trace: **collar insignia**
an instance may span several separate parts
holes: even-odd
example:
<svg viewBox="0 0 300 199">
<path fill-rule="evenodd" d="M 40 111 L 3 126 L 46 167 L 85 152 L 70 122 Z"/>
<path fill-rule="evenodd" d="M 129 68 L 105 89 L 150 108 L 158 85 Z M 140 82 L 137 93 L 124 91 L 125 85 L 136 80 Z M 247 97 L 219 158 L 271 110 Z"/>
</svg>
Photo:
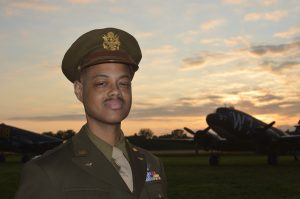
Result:
<svg viewBox="0 0 300 199">
<path fill-rule="evenodd" d="M 107 32 L 109 33 L 105 34 L 102 36 L 103 40 L 103 48 L 107 50 L 114 51 L 119 50 L 119 48 L 121 44 L 121 42 L 119 40 L 119 36 L 116 34 L 112 32 Z"/>
</svg>

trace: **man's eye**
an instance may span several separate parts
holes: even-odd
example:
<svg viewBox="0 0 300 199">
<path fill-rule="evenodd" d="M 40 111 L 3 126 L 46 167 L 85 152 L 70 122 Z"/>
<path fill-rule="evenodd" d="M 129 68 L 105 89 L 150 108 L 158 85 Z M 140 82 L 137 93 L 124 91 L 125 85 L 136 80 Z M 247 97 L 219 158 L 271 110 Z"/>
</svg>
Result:
<svg viewBox="0 0 300 199">
<path fill-rule="evenodd" d="M 105 82 L 96 82 L 95 85 L 97 87 L 104 87 L 108 84 Z"/>
<path fill-rule="evenodd" d="M 127 88 L 131 87 L 131 83 L 129 82 L 120 82 L 120 86 L 125 87 L 129 87 Z"/>
</svg>

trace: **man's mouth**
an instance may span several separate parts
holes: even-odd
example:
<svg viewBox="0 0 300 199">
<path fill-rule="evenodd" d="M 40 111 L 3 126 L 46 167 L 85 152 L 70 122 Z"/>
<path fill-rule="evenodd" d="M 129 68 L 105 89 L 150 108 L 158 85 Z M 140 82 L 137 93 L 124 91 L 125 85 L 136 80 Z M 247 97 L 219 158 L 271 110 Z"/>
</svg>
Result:
<svg viewBox="0 0 300 199">
<path fill-rule="evenodd" d="M 109 99 L 105 101 L 105 105 L 110 108 L 110 109 L 115 110 L 121 109 L 123 104 L 123 100 L 119 99 Z"/>
</svg>

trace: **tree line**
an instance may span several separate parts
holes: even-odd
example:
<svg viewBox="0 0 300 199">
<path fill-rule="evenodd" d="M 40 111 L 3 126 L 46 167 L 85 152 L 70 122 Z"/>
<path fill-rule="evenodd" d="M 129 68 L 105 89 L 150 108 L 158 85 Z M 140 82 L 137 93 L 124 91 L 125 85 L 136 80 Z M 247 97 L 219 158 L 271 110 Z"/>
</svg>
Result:
<svg viewBox="0 0 300 199">
<path fill-rule="evenodd" d="M 161 136 L 156 136 L 153 131 L 149 128 L 143 128 L 139 130 L 140 131 L 132 136 L 137 137 L 135 136 L 140 137 L 147 139 L 183 139 L 188 137 L 184 132 L 184 130 L 180 129 L 176 129 L 167 134 L 159 135 Z M 73 130 L 69 129 L 67 130 L 60 130 L 55 133 L 54 133 L 51 131 L 44 132 L 41 134 L 45 135 L 58 138 L 63 140 L 67 140 L 73 136 L 74 136 L 76 132 Z"/>
</svg>

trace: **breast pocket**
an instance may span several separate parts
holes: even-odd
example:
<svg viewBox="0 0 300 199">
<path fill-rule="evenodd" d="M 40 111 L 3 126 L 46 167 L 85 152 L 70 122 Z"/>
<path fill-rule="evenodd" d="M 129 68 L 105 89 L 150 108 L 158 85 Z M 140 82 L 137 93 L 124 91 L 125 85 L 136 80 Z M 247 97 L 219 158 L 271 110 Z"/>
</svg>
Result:
<svg viewBox="0 0 300 199">
<path fill-rule="evenodd" d="M 108 199 L 110 198 L 109 193 L 109 191 L 107 190 L 96 188 L 66 188 L 64 191 L 66 199 Z"/>
<path fill-rule="evenodd" d="M 164 199 L 166 198 L 163 191 L 162 184 L 159 182 L 154 182 L 156 183 L 149 182 L 151 183 L 147 183 L 147 191 L 150 199 Z"/>
</svg>

